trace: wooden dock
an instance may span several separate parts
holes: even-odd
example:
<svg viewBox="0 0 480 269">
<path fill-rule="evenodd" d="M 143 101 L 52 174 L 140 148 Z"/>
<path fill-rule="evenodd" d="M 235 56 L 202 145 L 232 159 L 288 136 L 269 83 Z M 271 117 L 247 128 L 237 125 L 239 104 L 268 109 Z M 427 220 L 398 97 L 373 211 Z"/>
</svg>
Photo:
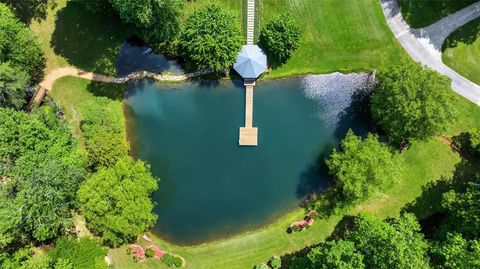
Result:
<svg viewBox="0 0 480 269">
<path fill-rule="evenodd" d="M 251 84 L 245 84 L 245 127 L 240 127 L 239 134 L 239 146 L 258 146 L 258 128 L 253 126 L 253 93 L 254 83 Z"/>
</svg>

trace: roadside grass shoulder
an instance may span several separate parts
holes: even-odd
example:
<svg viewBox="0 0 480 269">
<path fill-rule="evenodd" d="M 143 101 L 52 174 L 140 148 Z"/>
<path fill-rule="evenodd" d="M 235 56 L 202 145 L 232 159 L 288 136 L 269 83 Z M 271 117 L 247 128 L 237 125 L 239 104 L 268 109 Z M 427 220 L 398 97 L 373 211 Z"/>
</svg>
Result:
<svg viewBox="0 0 480 269">
<path fill-rule="evenodd" d="M 443 50 L 442 59 L 445 64 L 453 69 L 463 76 L 475 83 L 480 84 L 480 18 L 472 21 L 461 27 L 451 34 L 446 40 L 443 46 Z"/>
</svg>

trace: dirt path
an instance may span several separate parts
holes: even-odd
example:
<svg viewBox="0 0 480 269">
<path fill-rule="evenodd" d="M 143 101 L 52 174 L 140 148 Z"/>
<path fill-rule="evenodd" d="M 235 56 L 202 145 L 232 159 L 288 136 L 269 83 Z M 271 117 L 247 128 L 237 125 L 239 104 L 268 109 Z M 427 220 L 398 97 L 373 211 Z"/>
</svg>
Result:
<svg viewBox="0 0 480 269">
<path fill-rule="evenodd" d="M 443 18 L 430 26 L 418 29 L 411 28 L 405 21 L 400 11 L 397 0 L 381 0 L 381 4 L 387 21 L 390 28 L 399 42 L 414 60 L 435 70 L 451 78 L 452 80 L 452 89 L 461 95 L 480 106 L 480 86 L 474 83 L 462 76 L 442 62 L 441 54 L 441 50 L 444 40 L 456 29 L 480 16 L 480 2 L 477 2 L 453 14 Z"/>
<path fill-rule="evenodd" d="M 85 71 L 74 67 L 57 68 L 53 70 L 46 75 L 43 81 L 39 84 L 39 88 L 33 99 L 33 103 L 37 104 L 41 102 L 48 91 L 52 90 L 54 82 L 61 77 L 70 76 L 81 78 L 93 81 L 108 83 L 117 83 L 115 84 L 125 83 L 131 80 L 146 78 L 151 78 L 160 81 L 182 81 L 194 77 L 210 73 L 213 71 L 209 70 L 203 70 L 196 72 L 185 74 L 179 74 L 175 75 L 169 74 L 161 74 L 152 72 L 142 71 L 134 72 L 126 76 L 117 78 L 118 77 L 112 77 Z"/>
</svg>

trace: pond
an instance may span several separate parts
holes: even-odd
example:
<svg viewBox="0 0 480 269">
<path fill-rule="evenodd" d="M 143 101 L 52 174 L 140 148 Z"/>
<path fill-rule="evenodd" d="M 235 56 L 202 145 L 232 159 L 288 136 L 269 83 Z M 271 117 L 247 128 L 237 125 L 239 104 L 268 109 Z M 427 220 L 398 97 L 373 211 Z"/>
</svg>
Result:
<svg viewBox="0 0 480 269">
<path fill-rule="evenodd" d="M 128 133 L 134 156 L 149 163 L 153 174 L 161 179 L 158 191 L 152 196 L 157 205 L 155 209 L 158 219 L 152 231 L 163 239 L 179 244 L 190 245 L 225 237 L 265 225 L 287 211 L 297 207 L 302 199 L 313 192 L 323 191 L 331 185 L 331 180 L 321 164 L 323 159 L 351 127 L 357 133 L 365 133 L 367 124 L 352 99 L 356 90 L 366 85 L 369 76 L 361 74 L 344 75 L 338 74 L 258 82 L 254 92 L 254 126 L 259 128 L 258 147 L 238 147 L 238 128 L 244 125 L 244 89 L 240 81 L 212 82 L 193 82 L 173 84 L 159 83 L 147 80 L 132 83 L 126 93 L 125 106 L 128 125 Z"/>
</svg>

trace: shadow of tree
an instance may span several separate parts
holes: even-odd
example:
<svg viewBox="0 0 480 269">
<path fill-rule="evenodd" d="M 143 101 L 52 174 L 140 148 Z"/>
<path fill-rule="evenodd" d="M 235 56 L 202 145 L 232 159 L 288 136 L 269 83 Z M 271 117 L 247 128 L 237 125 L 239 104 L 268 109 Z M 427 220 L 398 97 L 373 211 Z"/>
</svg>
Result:
<svg viewBox="0 0 480 269">
<path fill-rule="evenodd" d="M 92 81 L 87 85 L 87 90 L 97 97 L 105 97 L 109 98 L 113 100 L 123 100 L 127 86 L 127 84 L 119 84 L 105 83 Z"/>
<path fill-rule="evenodd" d="M 339 120 L 334 134 L 337 139 L 340 140 L 344 138 L 348 130 L 351 129 L 357 135 L 364 137 L 366 136 L 368 132 L 373 130 L 374 126 L 371 114 L 370 107 L 370 95 L 371 91 L 366 89 L 359 89 L 353 94 L 351 104 L 347 108 L 340 112 L 338 116 Z"/>
<path fill-rule="evenodd" d="M 473 44 L 480 36 L 480 18 L 478 18 L 461 27 L 452 33 L 445 41 L 442 48 L 442 52 L 449 48 L 454 48 L 461 44 Z"/>
<path fill-rule="evenodd" d="M 6 3 L 19 19 L 24 23 L 28 25 L 32 20 L 38 20 L 45 19 L 47 14 L 47 9 L 54 9 L 57 5 L 55 1 L 51 0 L 2 0 L 1 2 Z"/>
<path fill-rule="evenodd" d="M 456 165 L 454 173 L 451 178 L 447 178 L 443 177 L 436 181 L 430 182 L 422 187 L 422 194 L 413 201 L 404 206 L 401 211 L 412 213 L 420 220 L 426 219 L 431 215 L 435 213 L 444 213 L 441 204 L 443 194 L 451 190 L 461 190 L 465 188 L 464 183 L 476 176 L 475 171 L 469 162 L 465 160 L 462 160 Z"/>
<path fill-rule="evenodd" d="M 116 16 L 107 14 L 90 12 L 79 2 L 69 1 L 67 6 L 58 12 L 55 24 L 55 30 L 52 37 L 51 44 L 56 54 L 63 56 L 69 63 L 85 70 L 97 73 L 109 75 L 115 75 L 115 66 L 117 55 L 121 46 L 128 35 L 129 31 Z"/>
</svg>

